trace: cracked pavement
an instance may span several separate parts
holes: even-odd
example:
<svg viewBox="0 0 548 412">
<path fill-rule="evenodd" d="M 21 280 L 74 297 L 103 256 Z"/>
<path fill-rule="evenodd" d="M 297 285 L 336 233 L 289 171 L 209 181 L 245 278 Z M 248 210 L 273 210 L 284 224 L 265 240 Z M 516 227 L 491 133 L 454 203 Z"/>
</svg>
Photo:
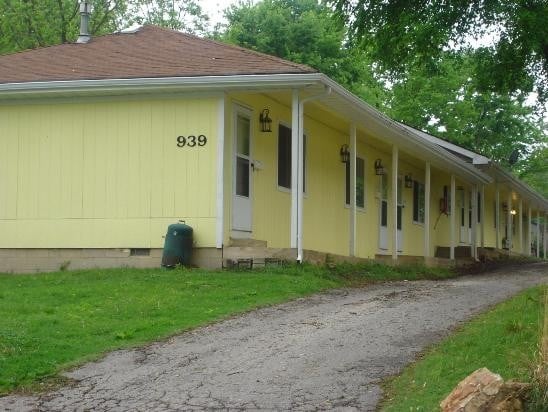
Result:
<svg viewBox="0 0 548 412">
<path fill-rule="evenodd" d="M 548 265 L 544 263 L 508 268 L 484 275 L 469 276 L 443 281 L 394 282 L 353 289 L 341 289 L 258 310 L 176 336 L 168 340 L 137 349 L 112 352 L 100 360 L 63 373 L 75 383 L 49 393 L 30 396 L 12 395 L 0 398 L 0 411 L 163 411 L 186 410 L 315 410 L 374 411 L 382 394 L 379 384 L 383 378 L 397 373 L 429 345 L 443 338 L 458 323 L 530 286 L 548 282 Z"/>
</svg>

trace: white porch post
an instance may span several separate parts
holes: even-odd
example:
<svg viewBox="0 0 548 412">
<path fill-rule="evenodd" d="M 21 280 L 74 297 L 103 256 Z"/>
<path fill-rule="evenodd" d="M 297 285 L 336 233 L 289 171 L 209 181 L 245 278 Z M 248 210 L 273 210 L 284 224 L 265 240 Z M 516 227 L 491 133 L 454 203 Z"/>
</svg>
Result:
<svg viewBox="0 0 548 412">
<path fill-rule="evenodd" d="M 537 209 L 537 223 L 536 227 L 537 237 L 536 258 L 540 258 L 540 211 L 541 210 Z"/>
<path fill-rule="evenodd" d="M 546 230 L 546 224 L 548 217 L 548 215 L 545 211 L 544 213 L 544 245 L 543 243 L 544 249 L 544 260 L 546 260 L 546 244 L 547 246 L 546 237 L 546 233 L 548 233 Z"/>
<path fill-rule="evenodd" d="M 224 95 L 218 100 L 218 112 L 217 125 L 218 129 L 217 150 L 217 171 L 216 182 L 217 186 L 216 191 L 216 211 L 217 215 L 216 222 L 216 248 L 220 249 L 223 247 L 224 235 L 224 183 L 224 173 L 225 127 L 225 114 L 226 96 Z"/>
<path fill-rule="evenodd" d="M 431 181 L 431 173 L 430 162 L 425 162 L 425 199 L 424 222 L 424 257 L 426 258 L 430 257 L 430 213 Z"/>
<path fill-rule="evenodd" d="M 518 215 L 519 213 L 518 228 L 520 244 L 520 253 L 524 255 L 524 251 L 523 230 L 523 200 L 520 196 Z"/>
<path fill-rule="evenodd" d="M 357 153 L 356 144 L 356 126 L 354 122 L 350 126 L 350 190 L 350 223 L 349 221 L 350 230 L 349 256 L 355 256 L 356 252 L 356 151 Z"/>
<path fill-rule="evenodd" d="M 507 198 L 507 234 L 506 239 L 508 247 L 508 254 L 511 254 L 512 248 L 512 240 L 513 242 L 512 235 L 513 228 L 512 225 L 512 213 L 511 215 L 512 207 L 512 194 L 510 190 L 509 190 Z"/>
<path fill-rule="evenodd" d="M 395 145 L 393 145 L 392 150 L 392 214 L 392 258 L 394 261 L 397 260 L 397 237 L 397 213 L 398 175 L 398 147 Z"/>
<path fill-rule="evenodd" d="M 477 227 L 478 211 L 477 207 L 478 203 L 477 199 L 478 193 L 478 188 L 475 184 L 472 191 L 472 219 L 471 226 L 472 234 L 471 238 L 472 244 L 471 243 L 472 252 L 472 256 L 475 260 L 478 258 L 477 247 Z"/>
<path fill-rule="evenodd" d="M 532 223 L 532 210 L 530 204 L 528 207 L 528 214 L 527 233 L 527 250 L 526 254 L 527 256 L 531 256 L 531 238 L 532 232 L 531 234 L 532 228 L 531 229 Z"/>
<path fill-rule="evenodd" d="M 481 200 L 480 204 L 481 208 L 480 215 L 480 227 L 481 241 L 481 245 L 482 249 L 485 248 L 485 185 L 481 185 Z"/>
<path fill-rule="evenodd" d="M 299 103 L 298 118 L 299 116 L 298 125 L 298 159 L 297 157 L 298 164 L 297 197 L 298 201 L 297 206 L 297 260 L 302 263 L 303 257 L 303 228 L 304 188 L 304 101 L 300 99 Z"/>
<path fill-rule="evenodd" d="M 500 193 L 499 184 L 497 181 L 496 186 L 496 200 L 495 211 L 496 233 L 496 249 L 501 249 L 500 236 Z"/>
<path fill-rule="evenodd" d="M 298 172 L 299 132 L 299 91 L 295 88 L 292 92 L 292 122 L 291 137 L 292 141 L 291 148 L 291 201 L 290 238 L 290 248 L 297 248 L 298 224 Z"/>
<path fill-rule="evenodd" d="M 455 175 L 451 174 L 451 201 L 450 236 L 450 259 L 455 260 L 455 235 L 456 213 L 456 186 Z"/>
</svg>

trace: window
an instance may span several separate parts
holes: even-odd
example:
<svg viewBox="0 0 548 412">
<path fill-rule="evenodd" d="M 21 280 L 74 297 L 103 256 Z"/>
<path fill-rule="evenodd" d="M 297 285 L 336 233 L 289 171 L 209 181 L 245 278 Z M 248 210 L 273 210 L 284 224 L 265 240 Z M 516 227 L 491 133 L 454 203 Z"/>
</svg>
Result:
<svg viewBox="0 0 548 412">
<path fill-rule="evenodd" d="M 278 186 L 288 189 L 291 189 L 291 168 L 292 146 L 291 142 L 292 138 L 291 128 L 287 127 L 283 125 L 279 125 L 278 140 Z M 303 174 L 303 192 L 306 192 L 306 157 L 307 139 L 305 134 L 303 137 L 303 170 L 305 171 Z"/>
<path fill-rule="evenodd" d="M 356 206 L 360 208 L 365 208 L 365 163 L 364 158 L 356 157 L 356 183 L 355 181 L 356 189 Z M 350 206 L 350 164 L 349 162 L 345 164 L 346 170 L 345 169 L 346 177 L 346 204 Z"/>
<path fill-rule="evenodd" d="M 477 195 L 477 222 L 480 223 L 481 223 L 481 192 L 478 192 Z"/>
<path fill-rule="evenodd" d="M 417 181 L 413 181 L 413 222 L 424 223 L 425 207 L 425 191 L 424 184 Z"/>
</svg>

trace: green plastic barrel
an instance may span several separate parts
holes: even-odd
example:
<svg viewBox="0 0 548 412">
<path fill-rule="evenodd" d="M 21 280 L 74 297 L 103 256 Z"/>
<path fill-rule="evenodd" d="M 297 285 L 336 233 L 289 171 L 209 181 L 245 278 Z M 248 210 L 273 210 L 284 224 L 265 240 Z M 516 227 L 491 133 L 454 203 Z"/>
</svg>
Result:
<svg viewBox="0 0 548 412">
<path fill-rule="evenodd" d="M 187 225 L 183 220 L 178 223 L 169 225 L 165 239 L 162 261 L 162 266 L 168 268 L 172 268 L 179 264 L 186 266 L 190 266 L 192 254 L 193 240 L 193 228 Z"/>
</svg>

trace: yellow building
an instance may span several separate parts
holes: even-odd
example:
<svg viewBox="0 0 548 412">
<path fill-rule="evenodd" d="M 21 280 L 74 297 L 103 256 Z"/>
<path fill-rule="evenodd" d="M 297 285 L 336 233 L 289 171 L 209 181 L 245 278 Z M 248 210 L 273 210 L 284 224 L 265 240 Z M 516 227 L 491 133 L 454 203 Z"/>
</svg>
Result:
<svg viewBox="0 0 548 412">
<path fill-rule="evenodd" d="M 0 57 L 0 272 L 112 266 L 158 266 L 167 226 L 181 219 L 194 228 L 196 265 L 218 267 L 227 259 L 275 257 L 319 261 L 329 254 L 338 257 L 439 261 L 478 257 L 490 249 L 531 255 L 531 220 L 547 215 L 548 201 L 484 157 L 387 118 L 329 78 L 311 68 L 255 52 L 152 26 L 139 29 Z"/>
</svg>

